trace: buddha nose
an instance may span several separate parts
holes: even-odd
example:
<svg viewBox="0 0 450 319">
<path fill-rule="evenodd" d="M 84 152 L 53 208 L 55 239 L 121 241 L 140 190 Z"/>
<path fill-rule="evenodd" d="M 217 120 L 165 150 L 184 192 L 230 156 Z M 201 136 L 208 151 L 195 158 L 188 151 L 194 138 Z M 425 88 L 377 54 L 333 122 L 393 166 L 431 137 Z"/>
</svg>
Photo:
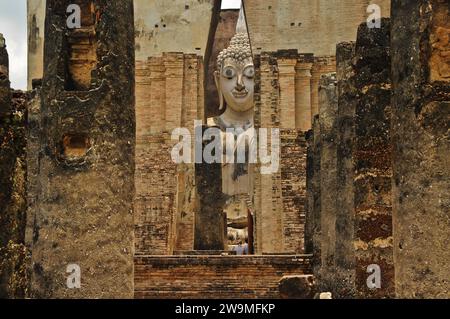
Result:
<svg viewBox="0 0 450 319">
<path fill-rule="evenodd" d="M 242 75 L 238 75 L 237 81 L 236 90 L 239 91 L 239 92 L 244 90 L 245 88 L 244 82 L 243 81 L 243 77 Z"/>
</svg>

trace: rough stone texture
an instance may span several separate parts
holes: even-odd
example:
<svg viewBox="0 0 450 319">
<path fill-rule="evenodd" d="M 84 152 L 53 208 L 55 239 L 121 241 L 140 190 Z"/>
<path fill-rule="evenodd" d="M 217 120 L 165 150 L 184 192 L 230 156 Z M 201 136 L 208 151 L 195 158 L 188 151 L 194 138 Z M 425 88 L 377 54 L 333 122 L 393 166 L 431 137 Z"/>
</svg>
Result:
<svg viewBox="0 0 450 319">
<path fill-rule="evenodd" d="M 334 281 L 335 267 L 334 256 L 335 252 L 336 236 L 335 226 L 336 218 L 336 197 L 337 192 L 336 169 L 337 163 L 336 122 L 338 103 L 336 73 L 323 75 L 320 82 L 319 93 L 319 119 L 321 144 L 320 151 L 320 200 L 321 204 L 320 211 L 321 235 L 321 259 L 320 286 L 323 291 L 329 291 Z"/>
<path fill-rule="evenodd" d="M 11 100 L 11 93 L 9 77 L 9 58 L 8 53 L 6 47 L 6 40 L 4 39 L 2 34 L 0 34 L 0 114 L 6 116 L 10 114 L 12 109 Z"/>
<path fill-rule="evenodd" d="M 320 221 L 320 232 L 315 231 L 313 226 L 308 226 L 308 236 L 312 235 L 313 261 L 313 270 L 318 279 L 318 286 L 323 290 L 331 291 L 336 298 L 356 297 L 361 298 L 381 297 L 388 298 L 394 296 L 394 270 L 392 253 L 391 186 L 392 169 L 390 129 L 390 77 L 389 20 L 383 19 L 381 29 L 369 29 L 365 23 L 361 24 L 358 33 L 356 45 L 349 43 L 339 44 L 337 48 L 338 85 L 330 88 L 326 77 L 322 79 L 324 85 L 320 90 L 320 114 L 318 118 L 321 127 L 314 126 L 314 139 L 310 149 L 308 172 L 312 179 L 308 189 L 308 216 L 312 215 L 312 225 L 318 217 Z M 381 289 L 368 289 L 367 284 L 367 267 L 373 264 L 379 265 L 381 269 Z M 315 175 L 320 166 L 320 178 Z M 320 252 L 316 252 L 315 246 L 320 246 Z M 320 240 L 313 238 L 318 232 Z"/>
<path fill-rule="evenodd" d="M 207 298 L 220 299 L 244 299 L 264 298 L 269 299 L 281 297 L 278 285 L 283 276 L 297 276 L 310 273 L 310 255 L 298 255 L 296 256 L 248 256 L 244 257 L 232 256 L 143 256 L 135 258 L 136 285 L 135 290 L 135 298 L 203 299 Z"/>
<path fill-rule="evenodd" d="M 393 242 L 392 225 L 392 194 L 391 189 L 392 167 L 392 152 L 390 131 L 391 109 L 390 102 L 391 92 L 390 69 L 390 26 L 389 19 L 382 19 L 380 28 L 368 29 L 365 23 L 359 26 L 355 52 L 355 76 L 353 80 L 357 91 L 357 99 L 355 113 L 355 138 L 353 150 L 354 180 L 354 207 L 355 211 L 354 236 L 356 283 L 356 297 L 363 298 L 388 298 L 394 296 L 394 271 L 392 246 Z M 381 274 L 381 289 L 368 289 L 366 281 L 368 276 L 367 267 L 372 264 L 380 265 Z"/>
<path fill-rule="evenodd" d="M 446 72 L 450 66 L 448 59 L 449 11 L 448 0 L 419 0 L 413 2 L 393 1 L 392 30 L 391 48 L 392 52 L 393 99 L 392 108 L 392 135 L 394 147 L 393 164 L 393 217 L 395 276 L 396 296 L 402 298 L 449 298 L 450 260 L 449 240 L 450 218 L 450 181 L 448 160 L 450 156 L 450 139 L 449 134 L 450 112 L 450 89 Z"/>
<path fill-rule="evenodd" d="M 39 156 L 38 162 L 31 158 L 28 185 L 37 192 L 29 195 L 35 200 L 30 203 L 27 219 L 27 243 L 32 251 L 30 297 L 43 297 L 59 298 L 74 297 L 95 298 L 120 297 L 129 298 L 133 296 L 133 218 L 135 134 L 134 89 L 134 50 L 133 5 L 131 0 L 117 2 L 98 0 L 94 2 L 96 21 L 91 25 L 83 24 L 83 28 L 95 28 L 97 62 L 89 89 L 82 91 L 70 90 L 68 68 L 69 60 L 68 47 L 74 33 L 66 30 L 66 8 L 71 1 L 53 0 L 47 2 L 46 36 L 45 43 L 45 69 L 42 89 L 40 93 L 41 106 L 33 104 L 32 124 L 39 126 L 30 131 L 37 134 L 30 137 L 28 149 L 36 149 L 34 156 Z M 81 289 L 68 289 L 66 267 L 70 264 L 78 264 L 81 268 Z"/>
<path fill-rule="evenodd" d="M 27 98 L 26 94 L 18 91 L 11 91 L 8 75 L 8 56 L 2 35 L 0 33 L 0 298 L 23 298 L 26 292 L 27 284 L 26 262 L 27 252 L 24 242 L 25 236 L 26 212 L 26 185 L 25 181 L 27 172 L 26 167 L 26 120 L 27 116 L 26 107 Z"/>
<path fill-rule="evenodd" d="M 300 276 L 285 276 L 280 280 L 279 287 L 280 294 L 283 299 L 313 299 L 315 292 L 315 286 L 314 277 L 311 275 L 302 275 Z"/>
<path fill-rule="evenodd" d="M 273 0 L 264 1 L 254 0 L 245 0 L 244 4 L 252 46 L 256 53 L 263 51 L 275 51 L 281 49 L 296 49 L 319 56 L 335 56 L 336 44 L 343 41 L 354 41 L 356 35 L 355 31 L 360 23 L 367 20 L 368 16 L 367 9 L 368 5 L 373 3 L 380 6 L 382 17 L 390 17 L 390 0 L 287 0 L 283 1 Z"/>
<path fill-rule="evenodd" d="M 337 45 L 336 53 L 337 67 L 338 93 L 338 110 L 336 126 L 337 142 L 337 183 L 339 191 L 339 195 L 336 199 L 336 236 L 335 269 L 336 284 L 335 289 L 336 294 L 341 298 L 347 298 L 355 295 L 354 284 L 355 280 L 353 235 L 354 231 L 354 169 L 352 157 L 355 135 L 354 128 L 355 110 L 357 100 L 355 96 L 357 92 L 351 79 L 354 77 L 353 60 L 355 56 L 355 42 L 344 42 Z"/>
</svg>

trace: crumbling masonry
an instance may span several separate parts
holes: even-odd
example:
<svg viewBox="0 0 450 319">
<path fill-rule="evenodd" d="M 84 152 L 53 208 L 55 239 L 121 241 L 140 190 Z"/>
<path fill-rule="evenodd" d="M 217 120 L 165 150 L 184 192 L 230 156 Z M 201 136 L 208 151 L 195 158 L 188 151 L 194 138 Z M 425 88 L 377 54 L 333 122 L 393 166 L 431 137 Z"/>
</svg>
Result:
<svg viewBox="0 0 450 319">
<path fill-rule="evenodd" d="M 26 241 L 31 253 L 30 296 L 58 298 L 74 297 L 93 298 L 122 297 L 129 298 L 133 296 L 133 218 L 135 123 L 134 102 L 134 54 L 133 1 L 91 1 L 82 18 L 82 28 L 71 30 L 66 27 L 66 7 L 74 1 L 53 0 L 47 2 L 46 35 L 44 59 L 45 68 L 42 86 L 30 104 L 30 136 L 28 142 L 28 184 L 29 188 Z M 73 270 L 71 265 L 79 265 L 82 276 L 82 289 L 68 289 L 67 278 Z"/>
</svg>

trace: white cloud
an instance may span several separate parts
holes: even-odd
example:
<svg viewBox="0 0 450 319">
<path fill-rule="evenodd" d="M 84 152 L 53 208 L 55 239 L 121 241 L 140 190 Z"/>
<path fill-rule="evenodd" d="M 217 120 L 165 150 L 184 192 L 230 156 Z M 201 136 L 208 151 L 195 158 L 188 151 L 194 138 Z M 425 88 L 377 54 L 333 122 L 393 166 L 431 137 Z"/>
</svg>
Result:
<svg viewBox="0 0 450 319">
<path fill-rule="evenodd" d="M 11 86 L 16 89 L 26 90 L 27 86 L 27 31 L 26 8 L 26 0 L 17 0 L 13 1 L 0 1 L 0 32 L 5 36 L 7 48 L 9 54 L 10 76 Z"/>
<path fill-rule="evenodd" d="M 241 0 L 222 0 L 222 9 L 240 9 L 241 5 Z"/>
</svg>

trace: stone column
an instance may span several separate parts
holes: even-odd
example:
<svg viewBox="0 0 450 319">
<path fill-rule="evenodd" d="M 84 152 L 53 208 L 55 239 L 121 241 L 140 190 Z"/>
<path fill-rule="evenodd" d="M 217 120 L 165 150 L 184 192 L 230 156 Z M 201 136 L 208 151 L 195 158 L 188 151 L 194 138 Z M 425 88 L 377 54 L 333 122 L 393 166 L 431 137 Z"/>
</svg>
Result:
<svg viewBox="0 0 450 319">
<path fill-rule="evenodd" d="M 390 72 L 390 28 L 389 19 L 382 19 L 380 28 L 368 29 L 366 23 L 361 24 L 358 30 L 356 46 L 355 71 L 353 82 L 357 91 L 355 115 L 355 137 L 353 150 L 354 182 L 354 206 L 355 212 L 354 237 L 356 283 L 356 297 L 363 298 L 394 297 L 394 271 L 392 249 L 393 240 L 392 235 L 392 195 L 391 191 L 392 161 L 390 126 L 391 115 L 390 100 L 391 95 Z M 367 279 L 371 273 L 379 270 L 381 287 L 368 288 Z"/>
<path fill-rule="evenodd" d="M 311 70 L 311 114 L 312 118 L 319 113 L 319 85 L 320 79 L 323 74 L 327 74 L 336 71 L 336 65 L 334 57 L 326 56 L 321 57 L 314 57 L 314 63 Z"/>
<path fill-rule="evenodd" d="M 149 79 L 151 84 L 149 89 L 150 93 L 150 103 L 149 103 L 151 118 L 149 118 L 151 125 L 151 133 L 159 133 L 165 130 L 166 124 L 166 89 L 165 68 L 163 60 L 161 57 L 150 57 L 148 60 L 149 75 Z"/>
<path fill-rule="evenodd" d="M 312 128 L 312 124 L 311 97 L 311 73 L 312 63 L 306 63 L 298 62 L 295 68 L 296 73 L 295 78 L 295 122 L 296 128 L 306 132 Z"/>
<path fill-rule="evenodd" d="M 277 60 L 278 64 L 279 75 L 280 95 L 280 116 L 281 128 L 292 129 L 296 127 L 296 104 L 295 100 L 296 96 L 296 87 L 295 80 L 296 72 L 295 67 L 298 59 L 286 58 L 280 58 Z"/>
<path fill-rule="evenodd" d="M 311 92 L 311 111 L 312 121 L 314 121 L 314 116 L 319 114 L 319 110 L 318 93 L 319 83 L 321 75 L 318 64 L 314 64 L 311 71 L 312 76 L 310 81 L 311 85 L 310 94 Z"/>
<path fill-rule="evenodd" d="M 163 56 L 165 71 L 165 82 L 166 86 L 165 90 L 166 94 L 165 116 L 166 121 L 165 130 L 170 133 L 173 129 L 181 127 L 182 117 L 182 109 L 183 105 L 182 101 L 183 91 L 184 63 L 184 53 L 164 53 Z"/>
<path fill-rule="evenodd" d="M 257 170 L 255 174 L 255 186 L 256 232 L 257 254 L 279 252 L 284 250 L 282 238 L 283 223 L 282 218 L 281 177 L 279 172 L 267 175 L 260 174 L 259 165 L 255 165 Z M 260 127 L 269 129 L 280 126 L 280 89 L 278 80 L 277 65 L 277 61 L 272 54 L 265 53 L 261 55 L 259 68 L 256 73 L 261 75 L 257 82 L 261 83 L 256 88 L 257 106 L 261 106 L 254 111 L 260 115 L 256 117 L 259 122 Z M 268 143 L 269 150 L 271 141 L 269 130 Z"/>
<path fill-rule="evenodd" d="M 449 124 L 450 112 L 450 63 L 448 57 L 450 48 L 448 40 L 450 25 L 448 0 L 427 0 L 408 1 L 392 0 L 392 37 L 391 41 L 393 88 L 392 113 L 393 165 L 393 222 L 396 296 L 400 298 L 450 298 L 450 251 L 449 247 L 450 211 L 450 172 L 449 168 L 450 148 Z"/>
<path fill-rule="evenodd" d="M 355 43 L 344 42 L 337 45 L 336 55 L 337 63 L 338 99 L 338 112 L 336 125 L 337 143 L 337 181 L 338 189 L 336 201 L 336 247 L 335 252 L 336 284 L 335 291 L 338 298 L 351 298 L 355 294 L 354 289 L 355 279 L 353 238 L 354 230 L 354 168 L 352 158 L 355 134 L 354 129 L 354 123 L 356 102 L 355 89 L 351 80 L 354 74 L 352 61 L 354 57 Z"/>
<path fill-rule="evenodd" d="M 226 219 L 226 215 L 223 209 L 225 203 L 222 191 L 222 163 L 215 163 L 209 164 L 204 162 L 195 164 L 196 184 L 199 200 L 199 211 L 195 214 L 194 247 L 195 250 L 224 250 L 226 247 L 226 232 L 227 228 Z M 210 141 L 204 141 L 203 146 L 207 145 Z M 202 133 L 208 128 L 204 127 Z"/>
<path fill-rule="evenodd" d="M 337 113 L 338 102 L 337 97 L 337 89 L 336 74 L 323 75 L 320 82 L 319 91 L 319 120 L 321 139 L 320 160 L 321 214 L 321 288 L 327 291 L 333 286 L 335 266 L 334 261 L 335 245 L 336 235 L 335 231 L 337 187 L 336 183 L 337 149 L 335 124 Z"/>
<path fill-rule="evenodd" d="M 26 214 L 29 220 L 28 243 L 32 250 L 29 297 L 42 298 L 132 298 L 134 294 L 134 245 L 133 203 L 135 192 L 134 178 L 135 170 L 135 77 L 133 0 L 118 1 L 95 0 L 100 18 L 96 23 L 97 60 L 95 65 L 93 89 L 88 91 L 65 91 L 68 77 L 66 68 L 69 48 L 66 39 L 66 10 L 71 0 L 48 0 L 46 13 L 45 64 L 41 98 L 42 129 L 39 133 L 39 167 L 26 177 L 30 183 L 38 182 L 35 196 L 36 202 Z M 77 72 L 83 73 L 90 68 L 80 68 Z"/>
<path fill-rule="evenodd" d="M 151 133 L 152 121 L 154 118 L 154 114 L 152 114 L 151 101 L 151 86 L 150 73 L 147 61 L 136 61 L 136 94 L 136 129 L 137 139 L 141 138 Z"/>
</svg>

